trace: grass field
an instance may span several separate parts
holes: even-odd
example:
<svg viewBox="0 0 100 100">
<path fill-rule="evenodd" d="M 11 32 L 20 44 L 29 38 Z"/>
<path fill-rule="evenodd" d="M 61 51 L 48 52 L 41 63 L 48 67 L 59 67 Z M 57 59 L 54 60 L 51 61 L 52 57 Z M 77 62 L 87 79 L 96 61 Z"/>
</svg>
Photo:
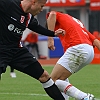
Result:
<svg viewBox="0 0 100 100">
<path fill-rule="evenodd" d="M 22 73 L 15 70 L 15 71 L 17 74 L 17 78 L 11 78 L 9 74 L 10 70 L 9 72 L 9 66 L 6 73 L 2 75 L 2 79 L 0 83 L 0 100 L 53 100 L 48 96 L 47 95 L 43 89 L 41 84 L 37 80 L 33 79 L 30 77 Z M 88 65 L 77 73 L 73 75 L 69 78 L 70 82 L 71 83 L 75 86 L 83 91 L 88 92 L 94 94 L 96 98 L 100 98 L 100 65 Z M 45 69 L 50 73 L 53 67 L 52 66 L 48 66 L 43 68 Z M 70 100 L 73 100 L 71 97 Z"/>
</svg>

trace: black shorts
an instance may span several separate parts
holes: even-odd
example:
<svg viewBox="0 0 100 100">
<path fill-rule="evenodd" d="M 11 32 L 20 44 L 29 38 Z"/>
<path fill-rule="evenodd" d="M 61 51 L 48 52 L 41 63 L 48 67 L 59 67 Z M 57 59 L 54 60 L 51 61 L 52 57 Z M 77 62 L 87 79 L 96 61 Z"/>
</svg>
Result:
<svg viewBox="0 0 100 100">
<path fill-rule="evenodd" d="M 25 73 L 37 79 L 41 76 L 44 71 L 42 67 L 34 56 L 24 47 L 9 48 L 5 47 L 7 48 L 0 48 L 0 71 L 1 69 L 3 73 L 4 72 L 6 71 L 6 68 L 9 64 L 9 66 L 13 67 L 13 68 Z M 27 69 L 27 71 L 24 71 L 24 69 Z M 32 71 L 29 70 L 31 69 Z M 32 73 L 33 70 L 33 75 Z"/>
</svg>

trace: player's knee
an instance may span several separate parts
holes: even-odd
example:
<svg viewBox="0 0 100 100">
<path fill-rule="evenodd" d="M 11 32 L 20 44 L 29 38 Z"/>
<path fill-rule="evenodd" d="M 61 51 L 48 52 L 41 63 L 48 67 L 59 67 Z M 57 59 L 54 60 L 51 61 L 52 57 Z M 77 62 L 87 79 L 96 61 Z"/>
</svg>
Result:
<svg viewBox="0 0 100 100">
<path fill-rule="evenodd" d="M 50 77 L 47 71 L 44 71 L 44 72 L 39 79 L 40 82 L 46 82 Z"/>
</svg>

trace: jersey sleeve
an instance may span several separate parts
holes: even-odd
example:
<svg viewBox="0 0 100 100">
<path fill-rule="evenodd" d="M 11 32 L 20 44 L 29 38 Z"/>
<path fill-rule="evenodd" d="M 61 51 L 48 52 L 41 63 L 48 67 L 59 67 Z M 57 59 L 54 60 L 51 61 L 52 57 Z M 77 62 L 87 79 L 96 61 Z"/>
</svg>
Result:
<svg viewBox="0 0 100 100">
<path fill-rule="evenodd" d="M 87 33 L 89 37 L 92 42 L 93 44 L 93 41 L 97 38 L 93 35 L 92 35 L 88 30 Z"/>
<path fill-rule="evenodd" d="M 38 19 L 33 18 L 33 20 L 31 20 L 28 26 L 29 29 L 33 31 L 42 35 L 48 36 L 55 37 L 54 32 L 47 29 L 41 26 L 37 20 Z"/>
</svg>

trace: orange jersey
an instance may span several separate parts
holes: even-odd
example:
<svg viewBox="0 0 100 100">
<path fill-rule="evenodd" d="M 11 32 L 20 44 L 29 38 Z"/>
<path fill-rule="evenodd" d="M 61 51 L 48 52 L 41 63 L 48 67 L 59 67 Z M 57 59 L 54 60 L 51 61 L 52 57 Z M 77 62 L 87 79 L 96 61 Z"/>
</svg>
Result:
<svg viewBox="0 0 100 100">
<path fill-rule="evenodd" d="M 81 22 L 77 19 L 67 14 L 56 12 L 56 21 L 55 30 L 56 30 L 60 28 L 65 30 L 66 32 L 66 34 L 64 36 L 60 35 L 59 36 L 60 39 L 63 47 L 64 49 L 64 51 L 68 48 L 72 46 L 79 45 L 77 44 L 82 44 L 84 43 L 92 45 L 93 42 L 95 38 L 90 32 L 86 30 Z"/>
</svg>

